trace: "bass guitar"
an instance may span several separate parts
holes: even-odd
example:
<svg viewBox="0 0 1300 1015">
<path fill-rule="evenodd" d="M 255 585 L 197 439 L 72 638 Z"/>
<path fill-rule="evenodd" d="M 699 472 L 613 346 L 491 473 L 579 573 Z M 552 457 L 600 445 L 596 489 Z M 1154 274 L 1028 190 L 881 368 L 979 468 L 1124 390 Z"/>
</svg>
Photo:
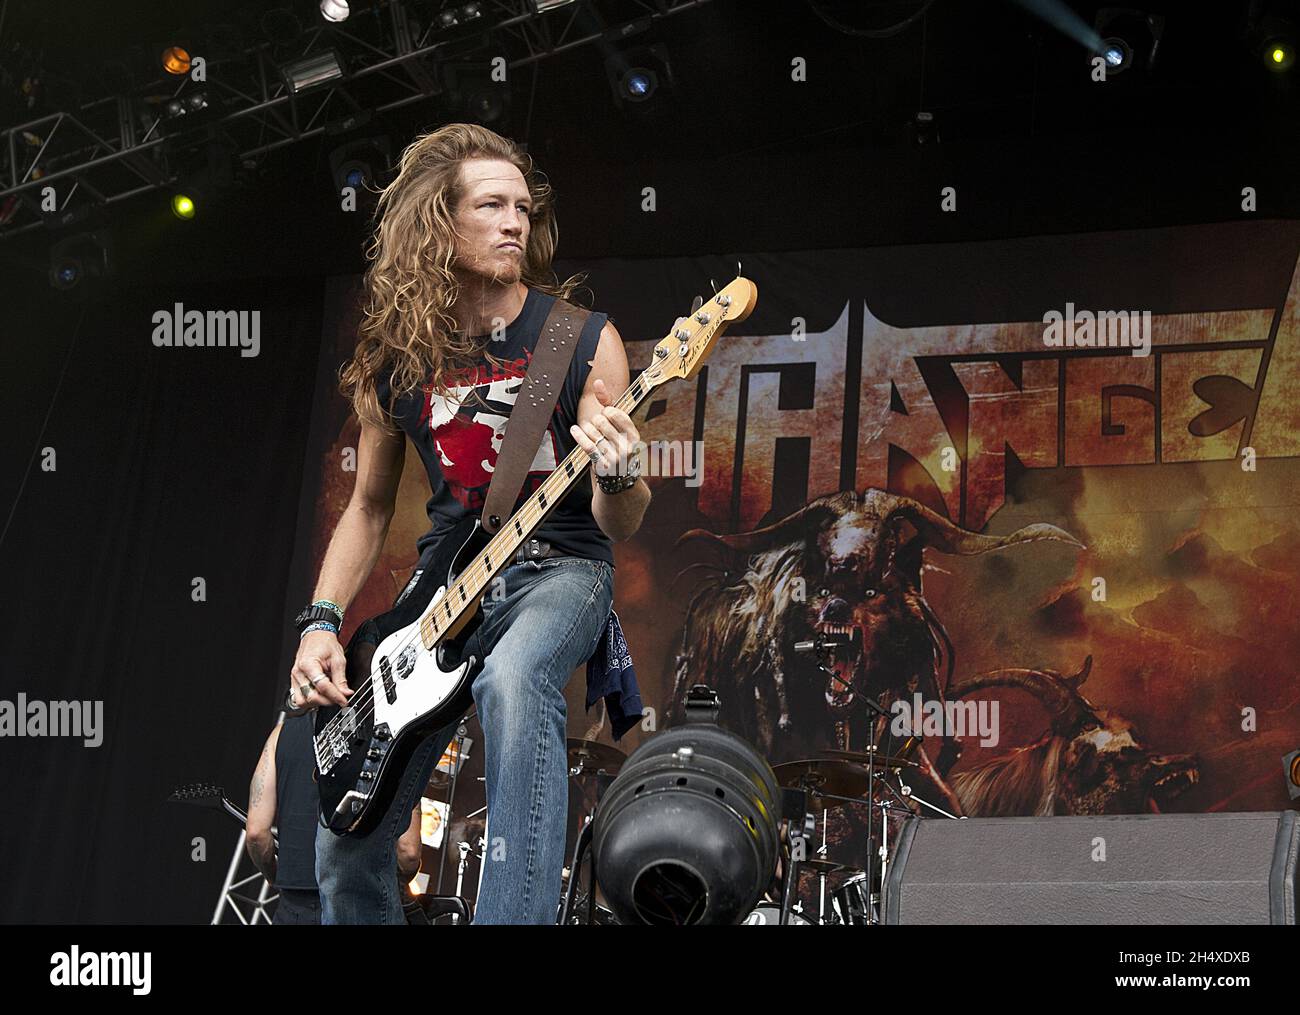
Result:
<svg viewBox="0 0 1300 1015">
<path fill-rule="evenodd" d="M 321 824 L 338 834 L 364 834 L 374 828 L 388 808 L 412 753 L 425 737 L 462 717 L 472 707 L 471 685 L 483 661 L 465 650 L 468 639 L 481 621 L 481 601 L 493 579 L 514 561 L 517 551 L 575 485 L 586 480 L 591 462 L 581 448 L 575 448 L 493 536 L 474 518 L 440 544 L 455 549 L 422 573 L 416 586 L 397 607 L 360 625 L 346 648 L 348 684 L 356 690 L 345 707 L 325 706 L 315 712 L 314 737 Z M 617 406 L 631 415 L 656 388 L 670 380 L 694 376 L 727 326 L 749 317 L 758 295 L 752 281 L 740 276 L 684 318 L 655 347 L 651 363 L 617 400 Z"/>
</svg>

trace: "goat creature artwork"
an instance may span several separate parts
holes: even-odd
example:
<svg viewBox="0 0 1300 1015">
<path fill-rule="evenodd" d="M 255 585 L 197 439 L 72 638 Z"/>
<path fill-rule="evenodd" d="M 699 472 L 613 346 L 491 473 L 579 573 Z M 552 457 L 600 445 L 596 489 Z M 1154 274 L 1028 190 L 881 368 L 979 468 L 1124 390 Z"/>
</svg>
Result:
<svg viewBox="0 0 1300 1015">
<path fill-rule="evenodd" d="M 694 683 L 709 683 L 724 702 L 720 719 L 760 747 L 774 763 L 813 755 L 826 747 L 861 751 L 868 743 L 868 697 L 888 712 L 890 703 L 916 695 L 939 704 L 998 686 L 1026 690 L 1047 710 L 1051 729 L 1036 743 L 975 767 L 953 772 L 961 748 L 945 731 L 936 760 L 919 751 L 920 772 L 956 812 L 972 815 L 1131 813 L 1158 809 L 1198 779 L 1196 760 L 1188 755 L 1158 756 L 1141 743 L 1131 722 L 1091 704 L 1078 690 L 1091 669 L 1091 657 L 1072 678 L 1044 669 L 998 669 L 952 684 L 956 653 L 943 624 L 926 599 L 922 581 L 924 550 L 960 555 L 982 554 L 1044 539 L 1083 547 L 1064 530 L 1046 523 L 1030 524 L 1004 536 L 987 536 L 961 528 L 913 499 L 873 489 L 823 496 L 776 523 L 754 531 L 723 536 L 697 529 L 685 533 L 678 543 L 704 542 L 744 557 L 733 565 L 694 564 L 711 572 L 688 605 L 669 715 L 675 720 L 686 690 Z M 888 754 L 895 747 L 882 718 L 876 727 L 878 745 Z M 821 638 L 823 652 L 808 651 Z"/>
<path fill-rule="evenodd" d="M 1030 693 L 1047 711 L 1050 729 L 1035 743 L 951 776 L 951 783 L 965 814 L 983 816 L 1023 816 L 1107 814 L 1157 812 L 1198 781 L 1200 768 L 1192 754 L 1159 755 L 1146 748 L 1130 720 L 1092 704 L 1078 690 L 1091 671 L 1091 655 L 1075 675 L 1067 677 L 1053 670 L 1010 668 L 980 673 L 947 688 L 950 699 L 995 687 L 1017 687 Z"/>
</svg>

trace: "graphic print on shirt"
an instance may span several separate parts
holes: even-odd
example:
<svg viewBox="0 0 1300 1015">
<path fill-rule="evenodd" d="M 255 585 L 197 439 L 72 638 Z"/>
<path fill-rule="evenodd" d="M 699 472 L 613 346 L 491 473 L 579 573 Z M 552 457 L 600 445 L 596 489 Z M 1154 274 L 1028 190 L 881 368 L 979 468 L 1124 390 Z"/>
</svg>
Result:
<svg viewBox="0 0 1300 1015">
<path fill-rule="evenodd" d="M 426 385 L 420 424 L 427 424 L 445 481 L 454 498 L 468 510 L 478 510 L 483 505 L 509 419 L 525 377 L 532 354 L 527 349 L 524 356 L 494 369 L 485 364 L 452 374 L 449 379 L 447 396 L 439 395 Z M 553 417 L 529 468 L 521 496 L 528 496 L 559 464 Z M 477 391 L 477 400 L 469 394 Z"/>
</svg>

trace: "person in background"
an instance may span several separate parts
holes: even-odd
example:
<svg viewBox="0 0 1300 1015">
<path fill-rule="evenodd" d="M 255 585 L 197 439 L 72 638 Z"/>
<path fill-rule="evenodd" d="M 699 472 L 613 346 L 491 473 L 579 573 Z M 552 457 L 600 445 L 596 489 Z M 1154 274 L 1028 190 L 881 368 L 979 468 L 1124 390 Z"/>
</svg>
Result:
<svg viewBox="0 0 1300 1015">
<path fill-rule="evenodd" d="M 320 901 L 315 872 L 315 845 L 318 820 L 318 796 L 313 777 L 312 719 L 309 714 L 289 715 L 273 728 L 264 746 L 250 784 L 246 840 L 247 855 L 280 895 L 273 924 L 320 924 Z M 421 809 L 417 802 L 409 826 L 396 843 L 396 878 L 405 895 L 405 887 L 419 871 L 421 862 Z"/>
</svg>

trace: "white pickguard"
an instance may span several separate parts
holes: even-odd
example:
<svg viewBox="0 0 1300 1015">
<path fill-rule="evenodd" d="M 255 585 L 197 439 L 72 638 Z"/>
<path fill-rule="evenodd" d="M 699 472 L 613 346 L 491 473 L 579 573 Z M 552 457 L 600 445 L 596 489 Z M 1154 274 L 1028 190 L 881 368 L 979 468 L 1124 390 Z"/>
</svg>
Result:
<svg viewBox="0 0 1300 1015">
<path fill-rule="evenodd" d="M 443 670 L 438 664 L 436 651 L 424 648 L 418 621 L 391 634 L 380 643 L 372 657 L 371 690 L 375 704 L 374 722 L 387 724 L 392 735 L 396 736 L 405 727 L 434 709 L 450 696 L 471 665 L 469 660 L 451 670 Z M 389 703 L 379 662 L 385 656 L 390 662 L 396 695 L 395 701 Z M 440 587 L 430 602 L 430 607 L 440 601 L 447 589 Z"/>
</svg>

